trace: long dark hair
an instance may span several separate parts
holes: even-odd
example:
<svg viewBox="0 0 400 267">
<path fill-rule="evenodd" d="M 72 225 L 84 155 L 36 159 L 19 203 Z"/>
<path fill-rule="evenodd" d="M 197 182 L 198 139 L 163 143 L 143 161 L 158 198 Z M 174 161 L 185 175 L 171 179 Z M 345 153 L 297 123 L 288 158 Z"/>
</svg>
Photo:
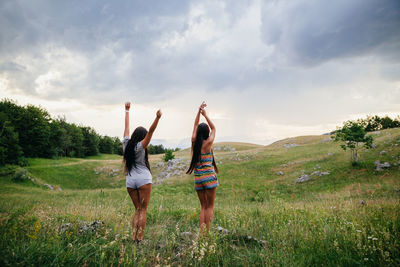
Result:
<svg viewBox="0 0 400 267">
<path fill-rule="evenodd" d="M 124 153 L 125 172 L 130 175 L 130 171 L 134 168 L 135 169 L 137 168 L 136 159 L 136 147 L 138 143 L 142 141 L 145 137 L 147 133 L 147 130 L 143 127 L 137 127 L 132 134 L 130 139 L 127 144 Z M 150 167 L 148 159 L 148 151 L 146 147 L 145 152 L 145 162 L 146 166 L 150 171 Z"/>
<path fill-rule="evenodd" d="M 198 126 L 196 135 L 196 139 L 195 141 L 192 145 L 192 157 L 191 162 L 189 168 L 186 173 L 190 175 L 193 171 L 196 165 L 200 160 L 201 154 L 201 150 L 204 139 L 205 140 L 209 137 L 210 131 L 209 126 L 205 123 L 200 123 Z M 213 156 L 213 165 L 216 173 L 218 173 L 218 169 L 215 162 L 214 155 Z"/>
</svg>

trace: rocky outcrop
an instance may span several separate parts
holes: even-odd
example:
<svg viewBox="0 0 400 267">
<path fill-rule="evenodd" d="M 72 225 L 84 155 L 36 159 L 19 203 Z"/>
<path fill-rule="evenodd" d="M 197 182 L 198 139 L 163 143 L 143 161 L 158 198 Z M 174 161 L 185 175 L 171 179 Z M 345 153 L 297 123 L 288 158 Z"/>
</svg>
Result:
<svg viewBox="0 0 400 267">
<path fill-rule="evenodd" d="M 81 221 L 73 223 L 66 223 L 62 224 L 59 228 L 59 233 L 70 232 L 76 232 L 81 234 L 94 233 L 98 232 L 104 229 L 105 223 L 99 220 L 94 220 L 96 221 L 89 222 Z"/>
<path fill-rule="evenodd" d="M 166 165 L 162 162 L 157 163 L 155 167 L 163 168 L 163 169 L 156 177 L 156 183 L 154 184 L 158 184 L 160 183 L 165 179 L 167 179 L 171 177 L 181 176 L 181 175 L 185 174 L 186 169 L 188 166 L 189 162 L 184 161 L 182 158 L 175 158 L 177 159 L 172 159 L 168 161 Z"/>
<path fill-rule="evenodd" d="M 217 146 L 213 147 L 213 150 L 216 151 L 231 152 L 233 152 L 237 150 L 233 147 L 228 146 L 224 145 L 219 145 L 221 146 Z"/>
<path fill-rule="evenodd" d="M 104 167 L 98 168 L 94 170 L 95 174 L 98 175 L 102 174 L 103 173 L 109 176 L 110 177 L 114 177 L 118 175 L 119 175 L 120 169 L 118 168 L 113 168 L 105 166 Z"/>
</svg>

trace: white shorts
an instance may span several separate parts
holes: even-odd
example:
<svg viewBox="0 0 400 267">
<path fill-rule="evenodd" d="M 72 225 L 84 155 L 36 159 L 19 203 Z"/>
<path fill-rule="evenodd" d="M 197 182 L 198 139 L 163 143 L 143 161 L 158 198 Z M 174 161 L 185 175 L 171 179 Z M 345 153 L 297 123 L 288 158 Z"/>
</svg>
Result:
<svg viewBox="0 0 400 267">
<path fill-rule="evenodd" d="M 126 187 L 129 188 L 137 189 L 144 185 L 148 184 L 152 184 L 152 179 L 137 179 L 129 177 L 127 177 L 126 180 Z"/>
</svg>

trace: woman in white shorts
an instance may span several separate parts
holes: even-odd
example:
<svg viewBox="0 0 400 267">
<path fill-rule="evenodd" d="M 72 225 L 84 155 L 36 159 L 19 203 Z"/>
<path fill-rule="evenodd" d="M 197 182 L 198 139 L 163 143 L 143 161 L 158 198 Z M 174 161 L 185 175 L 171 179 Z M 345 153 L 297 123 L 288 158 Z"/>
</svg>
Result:
<svg viewBox="0 0 400 267">
<path fill-rule="evenodd" d="M 130 104 L 128 101 L 125 105 L 125 126 L 123 143 L 124 159 L 126 178 L 126 184 L 127 190 L 131 198 L 136 210 L 132 220 L 133 240 L 139 243 L 143 240 L 145 227 L 146 223 L 147 209 L 150 197 L 152 182 L 152 177 L 149 164 L 147 147 L 149 144 L 162 114 L 160 110 L 157 111 L 155 119 L 148 132 L 144 127 L 137 127 L 129 138 L 129 116 Z"/>
</svg>

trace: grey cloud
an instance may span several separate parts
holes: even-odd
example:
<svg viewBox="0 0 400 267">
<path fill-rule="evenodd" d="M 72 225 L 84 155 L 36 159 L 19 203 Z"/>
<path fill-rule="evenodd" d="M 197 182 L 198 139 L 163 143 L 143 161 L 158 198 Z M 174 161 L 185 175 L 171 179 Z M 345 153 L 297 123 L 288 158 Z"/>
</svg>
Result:
<svg viewBox="0 0 400 267">
<path fill-rule="evenodd" d="M 92 1 L 88 2 L 76 1 L 6 1 L 0 3 L 1 25 L 1 48 L 22 49 L 28 49 L 34 45 L 39 45 L 45 42 L 52 42 L 61 44 L 77 50 L 89 51 L 97 48 L 102 45 L 108 40 L 123 40 L 128 36 L 131 44 L 137 44 L 146 43 L 147 37 L 152 34 L 158 34 L 169 25 L 162 24 L 166 17 L 173 17 L 186 13 L 188 6 L 188 1 L 104 1 Z"/>
<path fill-rule="evenodd" d="M 42 92 L 42 98 L 59 99 L 71 98 L 100 103 L 116 103 L 129 94 L 142 103 L 165 100 L 188 90 L 227 91 L 235 93 L 250 88 L 259 88 L 260 100 L 272 93 L 271 100 L 280 95 L 290 98 L 292 94 L 305 89 L 345 84 L 354 80 L 349 73 L 331 66 L 321 66 L 311 70 L 291 65 L 290 59 L 306 65 L 314 65 L 333 59 L 373 53 L 393 59 L 398 52 L 397 39 L 399 35 L 399 3 L 392 1 L 335 1 L 327 4 L 317 1 L 290 1 L 268 2 L 261 11 L 262 27 L 258 30 L 259 25 L 242 25 L 244 30 L 232 33 L 256 1 L 106 1 L 2 1 L 0 8 L 0 74 L 7 73 L 13 87 L 34 95 L 39 93 L 35 90 L 37 78 L 59 71 L 60 78 L 47 81 L 48 86 L 54 90 Z M 213 29 L 219 30 L 204 40 L 189 35 L 193 23 L 197 26 L 204 22 L 211 21 Z M 176 35 L 184 41 L 182 46 L 162 48 L 159 44 Z M 193 18 L 189 11 L 197 5 L 205 11 Z M 393 69 L 387 66 L 382 75 L 395 79 Z M 368 68 L 356 61 L 359 73 Z M 275 53 L 269 54 L 264 51 L 275 46 Z M 257 33 L 249 36 L 245 35 L 253 30 Z M 220 51 L 214 47 L 221 43 Z M 279 65 L 285 59 L 287 64 Z M 260 34 L 264 42 L 260 41 Z"/>
<path fill-rule="evenodd" d="M 277 50 L 284 54 L 289 60 L 306 65 L 313 65 L 337 58 L 358 56 L 366 54 L 375 54 L 392 59 L 400 60 L 400 2 L 396 0 L 356 0 L 352 1 L 342 0 L 328 2 L 315 0 L 297 0 L 295 1 L 269 1 L 263 5 L 262 16 L 262 36 L 265 43 L 274 44 Z"/>
</svg>

